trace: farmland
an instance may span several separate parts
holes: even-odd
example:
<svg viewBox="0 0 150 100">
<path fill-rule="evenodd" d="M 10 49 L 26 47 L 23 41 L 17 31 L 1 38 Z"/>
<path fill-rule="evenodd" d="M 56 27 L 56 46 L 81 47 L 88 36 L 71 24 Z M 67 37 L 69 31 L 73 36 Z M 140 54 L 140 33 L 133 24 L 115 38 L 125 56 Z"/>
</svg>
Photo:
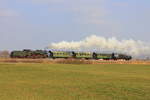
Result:
<svg viewBox="0 0 150 100">
<path fill-rule="evenodd" d="M 8 63 L 1 62 L 0 65 L 0 100 L 150 100 L 150 65 L 142 64 L 61 64 L 39 63 Z"/>
</svg>

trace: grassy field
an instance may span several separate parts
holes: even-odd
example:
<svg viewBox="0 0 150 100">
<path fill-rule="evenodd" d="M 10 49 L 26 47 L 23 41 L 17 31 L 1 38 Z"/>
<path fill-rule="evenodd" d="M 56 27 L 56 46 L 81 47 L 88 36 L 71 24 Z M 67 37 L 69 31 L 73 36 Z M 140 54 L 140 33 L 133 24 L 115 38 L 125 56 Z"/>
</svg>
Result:
<svg viewBox="0 0 150 100">
<path fill-rule="evenodd" d="M 82 64 L 77 65 L 67 64 L 31 64 L 16 63 L 12 64 L 8 63 L 0 63 L 0 100 L 150 100 L 150 65 L 144 65 L 112 64 L 92 65 Z"/>
</svg>

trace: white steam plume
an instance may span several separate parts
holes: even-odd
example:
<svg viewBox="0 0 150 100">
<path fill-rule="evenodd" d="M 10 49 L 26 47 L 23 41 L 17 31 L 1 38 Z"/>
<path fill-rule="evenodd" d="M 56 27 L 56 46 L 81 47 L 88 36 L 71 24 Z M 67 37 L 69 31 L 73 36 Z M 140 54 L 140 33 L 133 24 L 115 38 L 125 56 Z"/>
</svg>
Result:
<svg viewBox="0 0 150 100">
<path fill-rule="evenodd" d="M 119 40 L 114 37 L 110 38 L 106 38 L 94 35 L 87 37 L 84 39 L 80 41 L 74 41 L 70 42 L 64 41 L 57 43 L 51 43 L 50 46 L 47 47 L 50 49 L 67 50 L 71 50 L 88 51 L 92 51 L 105 52 L 109 52 L 107 51 L 111 52 L 124 53 L 129 54 L 135 57 L 150 57 L 150 45 L 145 43 L 146 42 L 131 40 L 133 39 L 125 40 Z"/>
</svg>

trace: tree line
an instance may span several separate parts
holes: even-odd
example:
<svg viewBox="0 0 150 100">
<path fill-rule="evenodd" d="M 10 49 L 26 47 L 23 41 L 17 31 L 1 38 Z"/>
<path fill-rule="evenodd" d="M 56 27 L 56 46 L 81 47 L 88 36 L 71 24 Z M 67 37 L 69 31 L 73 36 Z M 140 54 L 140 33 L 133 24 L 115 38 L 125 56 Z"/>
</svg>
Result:
<svg viewBox="0 0 150 100">
<path fill-rule="evenodd" d="M 0 58 L 9 58 L 10 54 L 9 51 L 5 50 L 1 51 L 0 52 Z"/>
</svg>

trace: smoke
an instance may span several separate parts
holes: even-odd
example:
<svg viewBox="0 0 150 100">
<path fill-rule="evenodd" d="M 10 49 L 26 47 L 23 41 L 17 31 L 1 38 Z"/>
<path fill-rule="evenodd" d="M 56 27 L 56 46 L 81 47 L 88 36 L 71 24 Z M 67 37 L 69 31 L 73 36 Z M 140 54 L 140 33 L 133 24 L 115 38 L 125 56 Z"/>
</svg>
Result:
<svg viewBox="0 0 150 100">
<path fill-rule="evenodd" d="M 115 37 L 109 38 L 102 37 L 94 35 L 90 35 L 92 36 L 87 37 L 84 39 L 80 41 L 72 41 L 70 42 L 64 41 L 57 43 L 51 43 L 48 47 L 49 49 L 66 50 L 88 51 L 105 52 L 112 52 L 123 53 L 131 55 L 134 57 L 150 57 L 150 45 L 146 43 L 139 40 L 138 41 L 130 39 L 128 40 L 119 40 L 116 38 Z"/>
</svg>

